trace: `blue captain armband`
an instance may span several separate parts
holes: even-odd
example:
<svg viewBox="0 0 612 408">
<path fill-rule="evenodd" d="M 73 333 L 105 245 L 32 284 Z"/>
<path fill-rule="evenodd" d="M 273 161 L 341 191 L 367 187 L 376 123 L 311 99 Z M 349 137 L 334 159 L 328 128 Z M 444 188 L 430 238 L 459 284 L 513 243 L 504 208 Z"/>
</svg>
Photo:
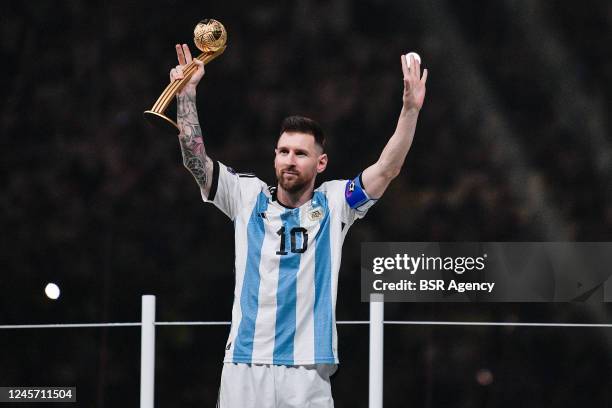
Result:
<svg viewBox="0 0 612 408">
<path fill-rule="evenodd" d="M 377 201 L 370 198 L 363 187 L 361 178 L 361 174 L 354 179 L 347 181 L 345 189 L 345 198 L 350 208 L 354 209 L 358 209 L 371 201 Z"/>
</svg>

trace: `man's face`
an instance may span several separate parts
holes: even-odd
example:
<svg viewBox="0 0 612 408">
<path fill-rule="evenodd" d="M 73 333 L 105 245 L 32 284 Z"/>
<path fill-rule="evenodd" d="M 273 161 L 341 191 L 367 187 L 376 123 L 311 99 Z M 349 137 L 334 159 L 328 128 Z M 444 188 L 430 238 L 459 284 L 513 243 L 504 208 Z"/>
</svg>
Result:
<svg viewBox="0 0 612 408">
<path fill-rule="evenodd" d="M 275 158 L 274 163 L 276 176 L 279 184 L 283 189 L 291 193 L 299 192 L 310 185 L 314 186 L 314 180 L 317 174 L 322 172 L 325 168 L 327 163 L 327 155 L 323 153 L 321 147 L 317 146 L 313 135 L 297 132 L 284 132 L 279 138 L 275 152 Z"/>
</svg>

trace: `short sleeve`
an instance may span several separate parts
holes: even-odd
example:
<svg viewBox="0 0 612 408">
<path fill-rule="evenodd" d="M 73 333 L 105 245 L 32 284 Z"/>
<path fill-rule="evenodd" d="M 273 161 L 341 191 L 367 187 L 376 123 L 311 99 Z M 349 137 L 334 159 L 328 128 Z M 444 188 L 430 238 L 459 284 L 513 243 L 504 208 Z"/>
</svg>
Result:
<svg viewBox="0 0 612 408">
<path fill-rule="evenodd" d="M 350 225 L 357 219 L 363 218 L 371 206 L 375 204 L 377 200 L 370 198 L 363 187 L 361 180 L 361 174 L 352 180 L 337 180 L 324 183 L 319 189 L 324 190 L 329 199 L 339 210 L 343 222 Z"/>
<path fill-rule="evenodd" d="M 363 185 L 361 172 L 359 175 L 352 180 L 346 182 L 344 194 L 347 205 L 356 212 L 356 218 L 363 218 L 371 206 L 374 205 L 377 200 L 369 197 Z"/>
<path fill-rule="evenodd" d="M 249 202 L 255 199 L 262 190 L 262 188 L 268 188 L 266 184 L 254 175 L 249 173 L 238 173 L 230 167 L 226 166 L 220 162 L 215 161 L 213 167 L 213 178 L 210 191 L 207 197 L 202 190 L 202 197 L 203 201 L 212 203 L 224 213 L 233 221 L 242 207 L 243 209 Z"/>
</svg>

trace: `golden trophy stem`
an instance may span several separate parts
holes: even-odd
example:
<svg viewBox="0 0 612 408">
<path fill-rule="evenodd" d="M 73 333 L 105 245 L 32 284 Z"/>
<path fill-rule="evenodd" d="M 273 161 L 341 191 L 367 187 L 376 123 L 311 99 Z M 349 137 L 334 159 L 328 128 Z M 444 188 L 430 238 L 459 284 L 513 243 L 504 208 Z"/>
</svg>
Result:
<svg viewBox="0 0 612 408">
<path fill-rule="evenodd" d="M 173 81 L 166 87 L 151 109 L 144 112 L 144 116 L 147 121 L 156 127 L 165 129 L 180 130 L 176 122 L 166 116 L 165 111 L 168 107 L 176 95 L 186 84 L 197 69 L 197 64 L 193 61 L 183 67 L 184 78 Z M 214 59 L 223 53 L 226 47 L 224 46 L 216 51 L 209 52 L 205 52 L 196 57 L 199 60 L 206 64 Z"/>
</svg>

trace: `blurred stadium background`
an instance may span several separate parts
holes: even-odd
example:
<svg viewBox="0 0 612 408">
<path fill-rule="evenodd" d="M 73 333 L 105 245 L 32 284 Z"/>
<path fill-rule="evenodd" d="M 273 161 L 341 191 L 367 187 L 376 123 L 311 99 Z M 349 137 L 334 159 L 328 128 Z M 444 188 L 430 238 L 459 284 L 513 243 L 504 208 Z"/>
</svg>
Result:
<svg viewBox="0 0 612 408">
<path fill-rule="evenodd" d="M 371 241 L 612 241 L 612 141 L 609 117 L 612 95 L 612 3 L 604 0 L 568 1 L 519 0 L 454 2 L 449 0 L 245 2 L 118 1 L 6 2 L 2 6 L 1 29 L 3 100 L 0 116 L 2 163 L 0 205 L 2 214 L 0 324 L 140 321 L 140 295 L 147 293 L 158 295 L 158 320 L 229 320 L 233 294 L 233 228 L 222 213 L 201 203 L 196 184 L 182 165 L 176 137 L 151 130 L 141 118 L 167 84 L 168 70 L 176 64 L 173 44 L 184 41 L 194 49 L 190 33 L 201 18 L 217 18 L 226 26 L 229 37 L 227 52 L 209 65 L 198 93 L 199 112 L 209 155 L 241 171 L 251 171 L 273 183 L 273 146 L 282 117 L 299 113 L 319 120 L 330 140 L 330 165 L 322 179 L 349 178 L 374 161 L 393 131 L 401 105 L 400 53 L 417 50 L 430 72 L 427 99 L 420 117 L 415 141 L 402 173 L 382 200 L 352 230 L 345 244 L 337 310 L 338 320 L 367 320 L 369 305 L 359 302 L 359 243 Z M 385 400 L 386 407 L 609 407 L 612 387 L 612 332 L 608 329 L 386 327 Z M 0 331 L 0 386 L 76 385 L 79 407 L 137 406 L 139 394 L 139 330 L 135 328 Z M 160 327 L 157 332 L 156 406 L 214 406 L 228 327 Z M 430 319 L 610 323 L 610 309 L 599 303 L 569 304 L 387 304 L 386 318 L 398 320 Z M 336 407 L 364 407 L 367 400 L 367 326 L 339 327 L 341 368 L 332 383 Z M 58 282 L 63 295 L 55 302 L 42 293 L 47 282 Z"/>
</svg>

